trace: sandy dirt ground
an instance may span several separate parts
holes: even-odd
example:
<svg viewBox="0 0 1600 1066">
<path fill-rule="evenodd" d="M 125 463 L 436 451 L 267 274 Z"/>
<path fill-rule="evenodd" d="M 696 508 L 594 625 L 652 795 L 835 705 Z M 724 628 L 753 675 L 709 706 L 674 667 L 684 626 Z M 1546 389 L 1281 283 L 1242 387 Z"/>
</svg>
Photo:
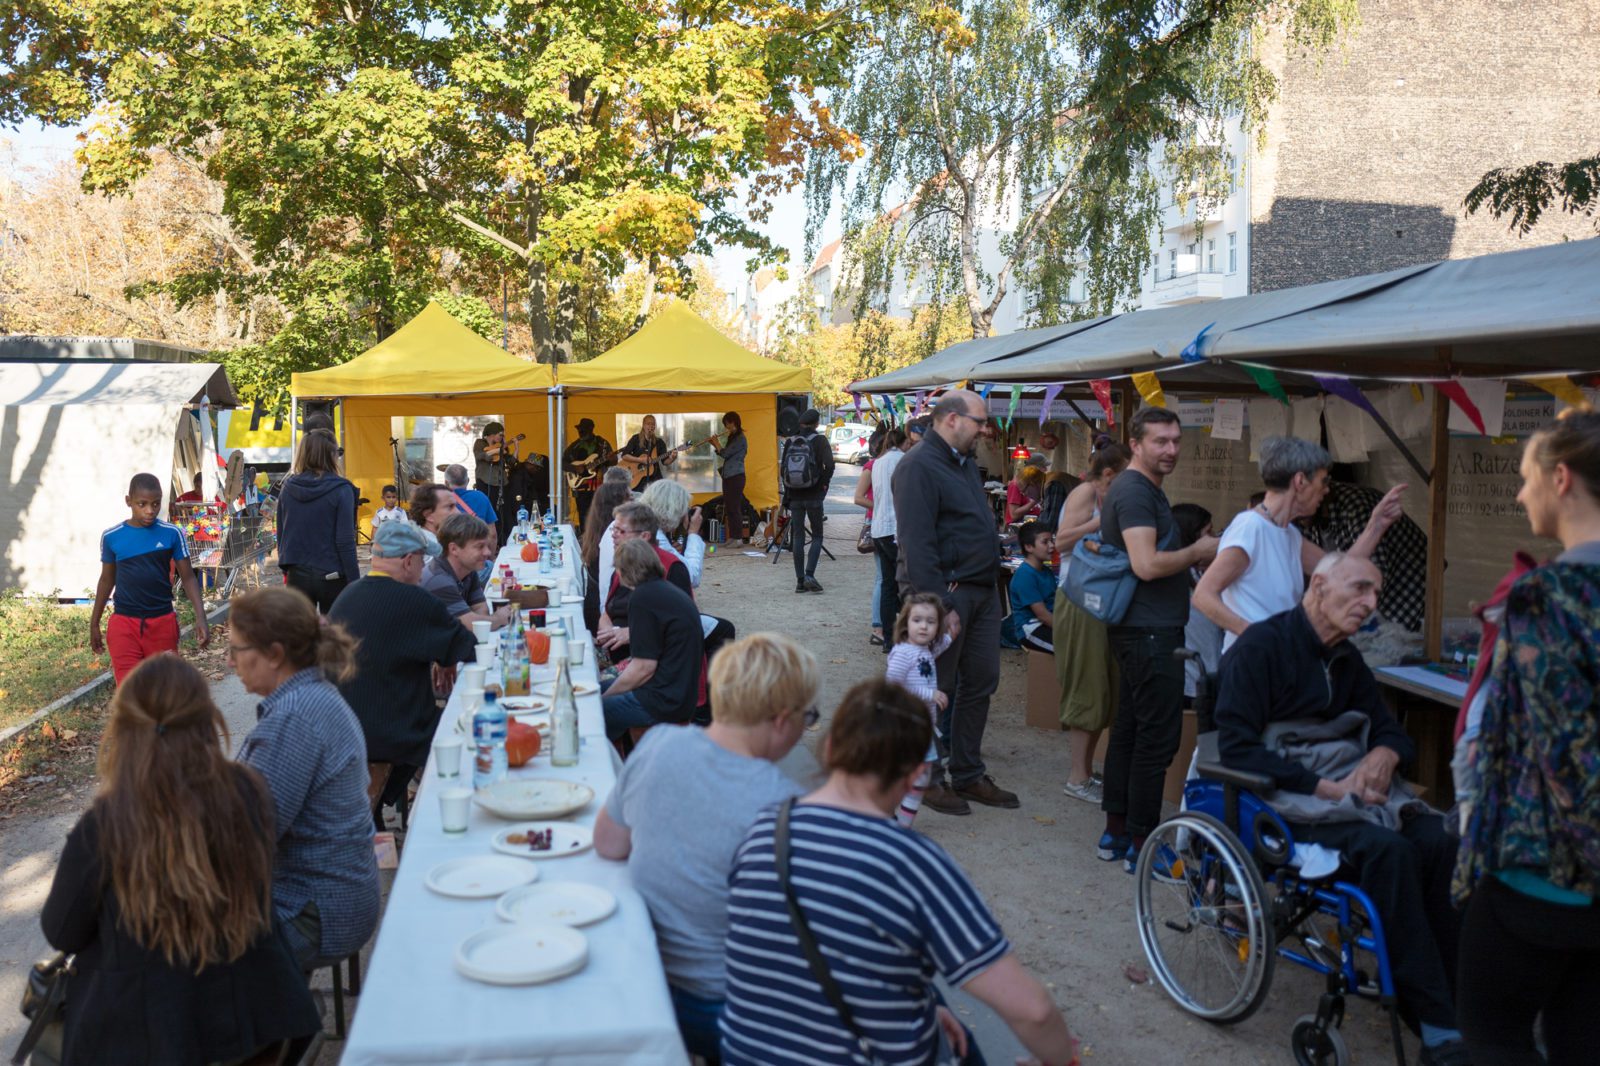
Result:
<svg viewBox="0 0 1600 1066">
<path fill-rule="evenodd" d="M 1116 864 L 1097 862 L 1092 848 L 1103 824 L 1098 810 L 1061 794 L 1068 754 L 1065 734 L 1024 726 L 1025 652 L 1003 650 L 1001 685 L 992 705 L 984 751 L 991 775 L 1022 799 L 1019 811 L 975 807 L 967 818 L 924 811 L 917 827 L 948 850 L 972 878 L 1009 935 L 1021 960 L 1048 985 L 1085 1047 L 1085 1062 L 1156 1064 L 1210 1062 L 1274 1064 L 1292 1062 L 1288 1035 L 1298 1016 L 1314 1011 L 1323 985 L 1307 971 L 1279 963 L 1268 1000 L 1257 1014 L 1235 1027 L 1217 1027 L 1185 1015 L 1156 984 L 1136 982 L 1148 969 L 1133 923 L 1133 880 Z M 849 503 L 856 470 L 842 466 L 829 502 L 827 543 L 835 556 L 816 570 L 824 593 L 796 595 L 791 558 L 755 557 L 720 549 L 708 560 L 699 599 L 704 611 L 732 619 L 741 634 L 774 629 L 798 637 L 820 657 L 824 668 L 823 721 L 805 743 L 817 751 L 830 709 L 851 684 L 881 672 L 883 653 L 868 643 L 869 609 L 875 562 L 853 550 L 861 513 Z M 36 922 L 63 839 L 89 794 L 85 787 L 46 797 L 30 814 L 0 821 L 0 1044 L 8 1053 L 23 1029 L 15 1009 L 24 967 L 46 950 Z M 1343 1031 L 1355 1063 L 1393 1062 L 1386 1017 L 1374 1004 L 1351 1001 Z M 1010 1063 L 1021 1048 L 1000 1021 L 975 1001 L 958 995 L 951 998 L 991 1063 Z M 254 702 L 230 677 L 213 688 L 236 734 L 246 732 L 254 717 Z M 340 1044 L 329 1043 L 319 1063 L 337 1063 Z M 797 753 L 794 772 L 804 773 L 810 762 Z M 1408 1037 L 1407 1056 L 1415 1062 L 1416 1044 Z"/>
</svg>

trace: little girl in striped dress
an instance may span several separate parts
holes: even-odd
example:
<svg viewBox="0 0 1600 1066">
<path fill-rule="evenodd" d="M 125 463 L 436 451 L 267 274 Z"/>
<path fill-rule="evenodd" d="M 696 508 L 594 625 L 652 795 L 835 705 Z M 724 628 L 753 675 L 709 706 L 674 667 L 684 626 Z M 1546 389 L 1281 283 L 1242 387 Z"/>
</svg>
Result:
<svg viewBox="0 0 1600 1066">
<path fill-rule="evenodd" d="M 930 593 L 916 593 L 905 599 L 893 630 L 893 645 L 887 656 L 886 680 L 900 685 L 922 700 L 927 707 L 937 736 L 937 713 L 947 705 L 947 696 L 938 688 L 935 661 L 950 645 L 952 639 L 945 631 L 945 609 L 939 597 Z M 931 741 L 924 766 L 913 787 L 902 800 L 896 818 L 898 824 L 907 827 L 912 825 L 939 756 L 936 739 Z"/>
</svg>

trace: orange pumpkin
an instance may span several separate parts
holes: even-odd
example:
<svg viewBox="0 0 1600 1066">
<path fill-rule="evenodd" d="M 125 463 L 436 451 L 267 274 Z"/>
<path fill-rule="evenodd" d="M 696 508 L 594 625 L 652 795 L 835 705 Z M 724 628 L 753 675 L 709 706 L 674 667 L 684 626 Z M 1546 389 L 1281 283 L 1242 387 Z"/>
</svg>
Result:
<svg viewBox="0 0 1600 1066">
<path fill-rule="evenodd" d="M 540 556 L 538 544 L 531 541 L 524 543 L 521 549 L 521 558 L 523 562 L 532 563 L 537 562 Z"/>
<path fill-rule="evenodd" d="M 541 665 L 547 663 L 550 647 L 550 639 L 547 633 L 536 628 L 529 628 L 523 633 L 530 660 L 534 664 Z"/>
<path fill-rule="evenodd" d="M 534 727 L 512 720 L 507 725 L 506 749 L 508 766 L 521 768 L 540 752 L 542 743 L 538 730 Z"/>
</svg>

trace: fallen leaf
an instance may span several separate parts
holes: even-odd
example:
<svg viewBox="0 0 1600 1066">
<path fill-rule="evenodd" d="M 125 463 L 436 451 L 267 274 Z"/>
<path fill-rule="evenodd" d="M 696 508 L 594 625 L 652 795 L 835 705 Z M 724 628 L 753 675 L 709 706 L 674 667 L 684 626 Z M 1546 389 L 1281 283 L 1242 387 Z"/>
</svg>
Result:
<svg viewBox="0 0 1600 1066">
<path fill-rule="evenodd" d="M 63 741 L 70 741 L 76 738 L 78 734 L 77 730 L 68 729 L 61 732 L 60 739 Z"/>
<path fill-rule="evenodd" d="M 44 738 L 53 740 L 57 738 L 58 734 L 56 729 L 49 721 L 45 721 L 40 728 L 40 733 Z"/>
<path fill-rule="evenodd" d="M 849 661 L 846 659 L 840 659 L 837 658 L 828 660 L 832 664 L 844 664 Z"/>
<path fill-rule="evenodd" d="M 1051 826 L 1056 824 L 1056 819 L 1042 816 L 1033 816 L 1033 820 L 1037 823 L 1043 826 Z"/>
</svg>

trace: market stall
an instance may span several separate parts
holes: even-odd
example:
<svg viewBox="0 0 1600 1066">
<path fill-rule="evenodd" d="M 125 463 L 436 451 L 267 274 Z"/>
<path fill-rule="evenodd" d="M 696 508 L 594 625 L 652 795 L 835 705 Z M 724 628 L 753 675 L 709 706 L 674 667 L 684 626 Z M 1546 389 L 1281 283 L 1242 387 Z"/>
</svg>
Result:
<svg viewBox="0 0 1600 1066">
<path fill-rule="evenodd" d="M 738 411 L 749 440 L 746 497 L 756 509 L 778 503 L 776 395 L 810 392 L 811 372 L 756 355 L 719 332 L 680 302 L 673 302 L 632 336 L 593 360 L 560 368 L 559 379 L 565 440 L 574 439 L 579 418 L 593 418 L 600 434 L 620 448 L 645 413 L 663 420 L 662 432 L 672 445 L 693 444 L 722 429 L 720 420 L 727 411 Z M 698 504 L 720 493 L 712 450 L 704 443 L 681 454 L 672 475 L 688 486 Z"/>
<path fill-rule="evenodd" d="M 291 393 L 296 404 L 313 399 L 339 400 L 346 477 L 356 483 L 361 497 L 378 502 L 382 486 L 395 480 L 392 418 L 410 416 L 498 416 L 505 424 L 508 437 L 524 434 L 529 442 L 542 446 L 548 435 L 551 405 L 549 368 L 514 357 L 464 325 L 432 301 L 414 319 L 362 355 L 338 367 L 292 375 Z M 366 529 L 376 502 L 368 502 L 358 512 L 358 520 Z"/>
</svg>

